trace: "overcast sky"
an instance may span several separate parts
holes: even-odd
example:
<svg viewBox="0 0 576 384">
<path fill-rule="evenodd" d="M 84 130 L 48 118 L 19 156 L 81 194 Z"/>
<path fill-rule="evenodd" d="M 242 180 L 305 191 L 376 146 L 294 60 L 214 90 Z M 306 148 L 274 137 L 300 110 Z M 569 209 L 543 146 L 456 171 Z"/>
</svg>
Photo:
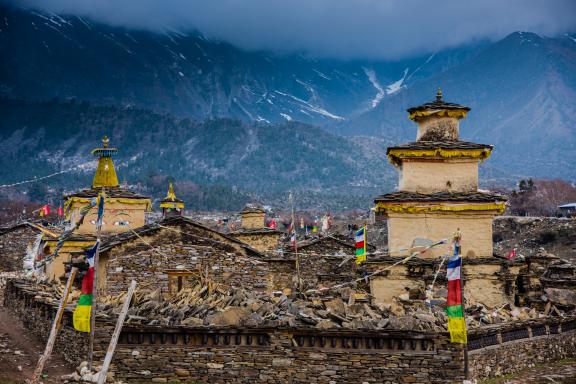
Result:
<svg viewBox="0 0 576 384">
<path fill-rule="evenodd" d="M 109 24 L 131 28 L 158 30 L 173 28 L 180 30 L 198 30 L 209 37 L 224 40 L 246 49 L 267 49 L 279 51 L 303 51 L 316 56 L 347 58 L 372 58 L 395 59 L 458 45 L 480 39 L 497 39 L 515 31 L 530 31 L 549 36 L 576 30 L 576 0 L 194 0 L 0 0 L 53 12 L 83 16 Z"/>
</svg>

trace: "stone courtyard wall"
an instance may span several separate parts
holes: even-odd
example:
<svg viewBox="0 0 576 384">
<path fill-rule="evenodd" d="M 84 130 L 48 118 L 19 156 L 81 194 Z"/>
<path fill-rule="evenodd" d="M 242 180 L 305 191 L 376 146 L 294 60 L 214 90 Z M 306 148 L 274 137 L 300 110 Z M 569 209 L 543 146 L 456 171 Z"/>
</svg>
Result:
<svg viewBox="0 0 576 384">
<path fill-rule="evenodd" d="M 21 224 L 15 227 L 4 229 L 0 229 L 0 272 L 17 271 L 21 271 L 23 268 L 23 261 L 29 244 L 34 243 L 39 232 L 24 224 Z"/>
<path fill-rule="evenodd" d="M 464 376 L 464 361 L 462 347 L 457 344 L 450 344 L 446 333 L 431 333 L 400 330 L 337 330 L 323 331 L 312 328 L 228 328 L 172 326 L 137 326 L 125 324 L 111 365 L 116 377 L 130 383 L 161 382 L 238 383 L 442 383 L 461 382 Z M 510 323 L 469 332 L 469 366 L 471 378 L 484 379 L 515 372 L 532 365 L 576 356 L 576 318 L 562 319 L 544 319 Z M 33 333 L 46 340 L 57 308 L 54 301 L 43 298 L 23 284 L 11 279 L 7 284 L 5 292 L 5 306 L 15 313 Z M 72 307 L 66 313 L 55 348 L 68 361 L 76 365 L 86 358 L 87 334 L 77 332 L 72 329 Z M 95 346 L 95 361 L 102 361 L 114 324 L 98 322 Z"/>
<path fill-rule="evenodd" d="M 187 327 L 153 327 L 124 325 L 111 367 L 117 379 L 135 383 L 180 381 L 204 383 L 364 383 L 443 383 L 460 381 L 463 376 L 463 354 L 460 345 L 449 344 L 445 334 L 393 330 L 381 331 L 344 330 L 322 331 L 307 328 L 301 329 Z M 24 321 L 26 327 L 44 339 L 48 336 L 51 323 L 56 311 L 55 304 L 42 298 L 16 281 L 8 281 L 5 293 L 5 305 Z M 86 357 L 87 334 L 75 332 L 71 325 L 72 310 L 68 309 L 55 348 L 69 362 L 77 364 Z M 95 346 L 95 360 L 101 362 L 110 338 L 113 324 L 98 322 Z"/>
<path fill-rule="evenodd" d="M 469 335 L 469 361 L 470 377 L 477 379 L 487 379 L 513 373 L 526 368 L 532 367 L 536 364 L 546 363 L 576 356 L 576 318 L 569 319 L 528 321 L 524 323 L 519 322 L 482 330 Z"/>
</svg>

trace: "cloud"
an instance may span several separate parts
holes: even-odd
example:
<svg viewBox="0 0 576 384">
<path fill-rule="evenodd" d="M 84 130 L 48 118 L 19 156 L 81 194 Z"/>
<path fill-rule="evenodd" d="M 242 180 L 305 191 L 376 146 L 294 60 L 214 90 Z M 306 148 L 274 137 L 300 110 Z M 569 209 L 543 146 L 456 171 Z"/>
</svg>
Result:
<svg viewBox="0 0 576 384">
<path fill-rule="evenodd" d="M 157 31 L 169 29 L 198 30 L 208 37 L 226 41 L 245 49 L 256 50 L 261 49 L 288 52 L 303 52 L 320 57 L 395 59 L 425 53 L 482 39 L 497 39 L 515 31 L 529 31 L 549 36 L 576 30 L 576 1 L 571 0 L 316 0 L 12 0 L 12 4 L 62 14 L 78 15 L 116 26 Z"/>
</svg>

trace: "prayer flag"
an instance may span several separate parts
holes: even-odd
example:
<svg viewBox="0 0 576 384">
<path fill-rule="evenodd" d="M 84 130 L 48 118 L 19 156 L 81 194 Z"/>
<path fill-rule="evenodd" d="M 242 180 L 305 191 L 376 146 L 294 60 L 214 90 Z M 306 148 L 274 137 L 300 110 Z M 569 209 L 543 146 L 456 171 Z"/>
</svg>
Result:
<svg viewBox="0 0 576 384">
<path fill-rule="evenodd" d="M 82 282 L 82 293 L 79 299 L 73 314 L 73 325 L 76 330 L 82 332 L 90 332 L 90 321 L 93 295 L 94 267 L 94 259 L 100 242 L 98 239 L 93 247 L 85 251 L 86 259 L 89 265 L 89 269 L 83 277 Z"/>
<path fill-rule="evenodd" d="M 452 343 L 467 343 L 467 337 L 466 326 L 462 304 L 461 275 L 461 270 L 462 260 L 461 255 L 457 253 L 459 246 L 455 246 L 455 254 L 449 259 L 447 267 L 448 292 L 446 312 L 448 319 L 448 329 Z"/>
<path fill-rule="evenodd" d="M 515 258 L 516 257 L 516 253 L 517 249 L 515 248 L 514 248 L 508 253 L 507 258 L 509 260 L 511 260 Z"/>
<path fill-rule="evenodd" d="M 97 231 L 100 231 L 102 224 L 103 220 L 104 208 L 104 203 L 105 197 L 104 193 L 101 193 L 98 198 L 98 215 L 97 219 L 96 224 Z"/>
<path fill-rule="evenodd" d="M 356 249 L 355 253 L 356 257 L 356 263 L 359 264 L 366 261 L 366 227 L 363 227 L 355 233 L 355 243 Z"/>
</svg>

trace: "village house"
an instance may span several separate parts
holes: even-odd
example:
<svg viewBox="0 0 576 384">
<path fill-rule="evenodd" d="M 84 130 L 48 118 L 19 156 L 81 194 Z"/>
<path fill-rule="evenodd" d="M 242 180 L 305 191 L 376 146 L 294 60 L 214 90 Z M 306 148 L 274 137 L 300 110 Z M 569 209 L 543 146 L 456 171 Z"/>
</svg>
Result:
<svg viewBox="0 0 576 384">
<path fill-rule="evenodd" d="M 262 252 L 266 252 L 276 250 L 279 246 L 280 239 L 283 233 L 273 228 L 266 227 L 266 212 L 262 207 L 256 204 L 247 204 L 240 213 L 241 219 L 241 227 L 239 230 L 231 232 L 230 235 L 239 240 Z"/>
</svg>

